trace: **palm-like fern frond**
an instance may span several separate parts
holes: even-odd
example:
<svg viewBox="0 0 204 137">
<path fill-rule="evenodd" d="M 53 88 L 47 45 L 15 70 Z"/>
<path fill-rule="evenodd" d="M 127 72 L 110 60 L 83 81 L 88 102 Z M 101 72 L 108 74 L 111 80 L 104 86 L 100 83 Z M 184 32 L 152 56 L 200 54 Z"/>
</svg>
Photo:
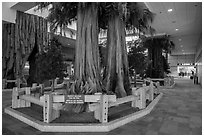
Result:
<svg viewBox="0 0 204 137">
<path fill-rule="evenodd" d="M 42 9 L 40 10 L 47 8 L 49 6 L 50 6 L 49 11 L 50 12 L 47 18 L 47 19 L 50 23 L 50 28 L 51 32 L 56 32 L 59 27 L 60 29 L 61 36 L 64 29 L 69 30 L 71 29 L 67 29 L 67 26 L 71 24 L 78 19 L 76 17 L 77 13 L 78 3 L 74 2 L 39 2 L 41 3 L 36 3 L 38 4 L 38 8 L 36 9 Z M 72 31 L 69 32 L 73 33 Z"/>
<path fill-rule="evenodd" d="M 155 14 L 150 11 L 147 9 L 145 9 L 142 5 L 141 7 L 141 3 L 129 2 L 127 4 L 127 12 L 126 25 L 126 29 L 129 30 L 136 30 L 143 33 L 148 32 L 152 35 L 155 31 L 150 25 L 150 23 L 152 23 Z"/>
</svg>

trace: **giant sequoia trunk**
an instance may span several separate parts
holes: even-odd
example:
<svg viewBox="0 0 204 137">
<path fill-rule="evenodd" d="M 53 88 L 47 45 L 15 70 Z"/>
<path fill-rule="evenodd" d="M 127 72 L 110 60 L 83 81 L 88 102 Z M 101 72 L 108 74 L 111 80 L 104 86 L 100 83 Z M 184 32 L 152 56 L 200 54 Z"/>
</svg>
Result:
<svg viewBox="0 0 204 137">
<path fill-rule="evenodd" d="M 78 83 L 85 82 L 89 83 L 93 88 L 94 89 L 90 92 L 93 94 L 93 93 L 101 91 L 100 80 L 99 67 L 100 61 L 99 63 L 99 58 L 98 37 L 98 26 L 97 9 L 97 5 L 98 4 L 94 3 L 89 4 L 85 7 L 82 6 L 82 3 L 79 3 L 79 7 L 77 17 L 77 38 L 76 42 L 75 63 L 75 78 Z M 76 90 L 77 93 L 80 94 L 81 90 Z M 87 94 L 87 91 L 84 93 Z"/>
<path fill-rule="evenodd" d="M 15 63 L 16 69 L 15 67 L 16 78 L 20 77 L 20 78 L 24 77 L 23 70 L 25 66 L 25 64 L 33 50 L 36 45 L 38 47 L 36 47 L 40 53 L 42 51 L 48 46 L 48 39 L 47 26 L 47 22 L 44 18 L 29 14 L 18 11 L 17 12 L 16 16 L 15 33 L 15 52 L 16 54 Z M 35 71 L 37 70 L 32 70 L 33 68 L 35 69 L 35 65 L 36 65 L 34 61 L 29 62 L 30 66 L 31 66 L 31 71 Z M 35 74 L 32 74 L 33 78 L 30 79 L 34 79 Z M 29 83 L 32 83 L 34 81 L 29 81 Z"/>
<path fill-rule="evenodd" d="M 123 21 L 119 15 L 117 17 L 117 15 L 113 17 L 108 21 L 107 46 L 107 55 L 106 68 L 104 74 L 105 79 L 104 80 L 104 84 L 106 85 L 106 89 L 114 92 L 115 94 L 116 92 L 117 97 L 123 97 L 130 94 L 130 84 L 129 79 L 128 64 L 127 53 L 127 49 L 125 41 L 125 25 Z"/>
<path fill-rule="evenodd" d="M 3 24 L 2 35 L 2 41 L 3 39 L 2 46 L 2 77 L 4 79 L 15 79 L 15 48 L 15 24 L 10 23 L 8 24 Z"/>
<path fill-rule="evenodd" d="M 148 48 L 148 52 L 149 60 L 151 60 L 152 61 L 149 67 L 150 67 L 150 73 L 149 77 L 154 78 L 163 78 L 164 71 L 163 68 L 162 53 L 162 49 L 160 44 L 162 44 L 157 40 L 153 40 L 152 39 L 151 44 Z"/>
<path fill-rule="evenodd" d="M 97 4 L 95 3 L 86 3 L 86 5 L 83 4 L 85 3 L 79 3 L 78 11 L 77 16 L 77 37 L 76 41 L 75 60 L 75 82 L 72 88 L 71 93 L 72 94 L 93 94 L 97 92 L 102 92 L 102 88 L 101 87 L 102 85 L 100 81 L 99 60 L 98 38 L 98 27 L 97 8 Z M 85 111 L 86 105 L 67 105 L 66 109 L 70 110 L 69 106 L 71 106 L 73 111 L 78 112 Z"/>
</svg>

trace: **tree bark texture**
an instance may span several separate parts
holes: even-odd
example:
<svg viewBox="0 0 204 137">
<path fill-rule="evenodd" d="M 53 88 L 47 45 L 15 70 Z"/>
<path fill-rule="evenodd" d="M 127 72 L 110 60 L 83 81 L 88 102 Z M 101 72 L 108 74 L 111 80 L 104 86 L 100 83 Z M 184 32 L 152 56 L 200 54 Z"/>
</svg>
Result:
<svg viewBox="0 0 204 137">
<path fill-rule="evenodd" d="M 16 57 L 15 48 L 15 24 L 9 23 L 11 24 L 3 24 L 2 29 L 3 33 L 2 31 L 2 41 L 3 39 L 2 44 L 2 78 L 5 79 L 12 79 L 16 78 L 14 76 L 15 70 L 14 72 L 15 60 L 15 55 Z"/>
<path fill-rule="evenodd" d="M 102 92 L 102 84 L 99 71 L 100 66 L 98 65 L 100 64 L 99 57 L 98 36 L 98 17 L 97 3 L 87 3 L 87 5 L 83 5 L 86 3 L 79 3 L 77 15 L 77 36 L 76 40 L 75 61 L 75 68 L 74 66 L 75 72 L 75 82 L 72 86 L 69 94 L 93 94 L 97 92 Z M 80 104 L 76 105 L 66 105 L 65 109 L 70 110 L 70 109 L 77 113 L 79 112 L 86 111 L 86 104 L 81 105 Z"/>
<path fill-rule="evenodd" d="M 159 41 L 155 40 L 152 40 L 151 44 L 148 48 L 148 55 L 150 60 L 152 60 L 150 68 L 151 68 L 151 72 L 150 77 L 153 78 L 162 78 L 164 73 L 163 67 L 162 54 L 162 49 Z M 152 71 L 155 70 L 157 71 Z"/>
<path fill-rule="evenodd" d="M 101 91 L 101 87 L 99 70 L 100 66 L 99 56 L 98 37 L 98 19 L 97 14 L 98 16 L 97 9 L 97 4 L 95 3 L 88 4 L 86 8 L 82 6 L 82 3 L 79 3 L 79 7 L 77 15 L 77 37 L 76 41 L 75 60 L 75 78 L 78 84 L 87 82 L 93 89 L 92 91 L 91 89 L 91 94 Z M 81 94 L 82 90 L 75 89 L 77 94 Z M 82 94 L 90 94 L 89 91 L 84 91 L 86 92 Z"/>
<path fill-rule="evenodd" d="M 120 16 L 113 16 L 108 22 L 107 44 L 107 50 L 106 54 L 107 54 L 106 68 L 104 74 L 105 79 L 104 80 L 104 84 L 106 85 L 106 89 L 116 93 L 117 97 L 123 97 L 130 94 L 130 86 L 129 77 L 128 64 L 127 53 L 127 49 L 125 41 L 125 25 L 123 21 Z"/>
<path fill-rule="evenodd" d="M 15 41 L 16 65 L 16 77 L 23 77 L 23 71 L 22 71 L 28 58 L 32 52 L 35 45 L 39 46 L 38 47 L 38 52 L 40 52 L 45 49 L 48 45 L 48 40 L 47 25 L 47 21 L 41 17 L 39 17 L 35 15 L 28 14 L 18 11 L 17 12 L 16 18 L 15 37 Z"/>
</svg>

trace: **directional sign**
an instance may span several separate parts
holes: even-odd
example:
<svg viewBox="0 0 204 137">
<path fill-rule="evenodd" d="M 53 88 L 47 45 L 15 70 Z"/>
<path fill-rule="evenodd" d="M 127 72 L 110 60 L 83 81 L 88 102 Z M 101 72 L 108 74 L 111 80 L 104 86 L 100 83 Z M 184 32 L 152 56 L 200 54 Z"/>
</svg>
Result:
<svg viewBox="0 0 204 137">
<path fill-rule="evenodd" d="M 66 95 L 65 98 L 65 103 L 70 104 L 84 104 L 85 97 L 83 96 L 85 95 Z"/>
</svg>

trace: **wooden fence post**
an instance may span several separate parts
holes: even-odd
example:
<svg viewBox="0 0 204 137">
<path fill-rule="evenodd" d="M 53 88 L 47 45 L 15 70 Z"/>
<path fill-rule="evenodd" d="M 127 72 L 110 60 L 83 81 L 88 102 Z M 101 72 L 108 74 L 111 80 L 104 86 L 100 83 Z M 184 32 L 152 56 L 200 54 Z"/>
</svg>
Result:
<svg viewBox="0 0 204 137">
<path fill-rule="evenodd" d="M 135 102 L 133 104 L 132 102 L 132 107 L 139 107 L 137 108 L 142 109 L 146 107 L 146 92 L 144 88 L 142 87 L 132 92 L 133 95 L 135 96 L 139 96 L 139 98 L 136 98 Z"/>
<path fill-rule="evenodd" d="M 140 109 L 146 108 L 146 90 L 145 92 L 144 88 L 141 89 L 143 89 L 140 94 L 140 101 L 141 99 L 140 104 Z"/>
<path fill-rule="evenodd" d="M 18 96 L 19 96 L 18 88 L 16 87 L 14 87 L 12 93 L 12 108 L 19 108 L 20 100 Z"/>
<path fill-rule="evenodd" d="M 45 94 L 44 97 L 44 101 L 43 112 L 43 116 L 44 122 L 48 123 L 51 122 L 52 112 L 52 104 L 53 106 L 52 101 L 52 94 Z"/>
<path fill-rule="evenodd" d="M 40 84 L 39 87 L 40 85 L 40 96 L 43 95 L 44 95 L 44 84 Z"/>
<path fill-rule="evenodd" d="M 16 85 L 19 89 L 20 87 L 21 82 L 20 78 L 17 78 L 16 81 Z"/>
<path fill-rule="evenodd" d="M 136 97 L 135 100 L 134 99 L 131 103 L 131 106 L 135 108 L 137 107 L 137 103 L 139 99 L 139 96 L 137 92 L 136 94 L 137 90 L 136 88 L 132 88 L 132 95 L 134 95 Z"/>
<path fill-rule="evenodd" d="M 54 81 L 54 87 L 57 87 L 58 78 L 57 80 L 57 77 Z"/>
<path fill-rule="evenodd" d="M 26 95 L 30 95 L 31 93 L 31 88 L 30 87 L 26 87 L 25 91 L 26 89 Z M 31 106 L 31 102 L 27 101 L 26 102 L 25 107 L 30 107 Z"/>
<path fill-rule="evenodd" d="M 151 80 L 149 88 L 149 99 L 151 102 L 154 98 L 154 91 L 153 82 Z"/>
<path fill-rule="evenodd" d="M 53 109 L 53 95 L 51 94 L 45 94 L 44 97 L 44 101 L 43 112 L 43 116 L 44 122 L 49 123 L 60 116 L 60 111 L 58 110 Z"/>
<path fill-rule="evenodd" d="M 160 90 L 160 82 L 156 82 L 156 85 L 157 89 L 155 91 L 156 94 L 158 94 Z"/>
<path fill-rule="evenodd" d="M 108 96 L 106 95 L 101 95 L 100 106 L 101 113 L 100 118 L 101 116 L 100 121 L 102 123 L 107 123 L 108 119 Z"/>
<path fill-rule="evenodd" d="M 26 101 L 21 99 L 19 99 L 19 107 L 18 105 L 19 108 L 26 107 Z M 26 94 L 26 88 L 18 88 L 18 93 L 20 92 L 24 92 L 22 93 Z M 20 95 L 19 94 L 19 96 L 20 96 Z M 18 98 L 19 98 L 19 97 L 18 96 Z"/>
<path fill-rule="evenodd" d="M 5 89 L 7 84 L 6 79 L 2 79 L 2 89 Z"/>
</svg>

